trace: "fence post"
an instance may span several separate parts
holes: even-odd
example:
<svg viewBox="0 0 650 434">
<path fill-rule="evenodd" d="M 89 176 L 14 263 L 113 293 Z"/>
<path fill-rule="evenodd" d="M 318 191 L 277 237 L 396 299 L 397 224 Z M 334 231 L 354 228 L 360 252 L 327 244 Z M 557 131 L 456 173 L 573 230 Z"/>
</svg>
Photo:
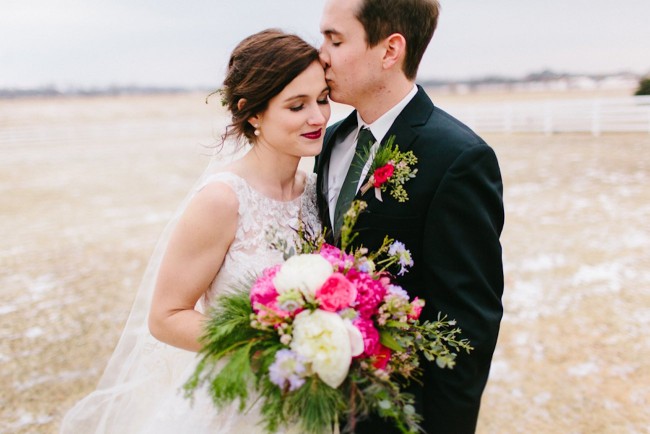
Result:
<svg viewBox="0 0 650 434">
<path fill-rule="evenodd" d="M 592 121 L 591 132 L 593 136 L 599 136 L 601 133 L 601 101 L 598 99 L 593 101 L 592 108 Z"/>
<path fill-rule="evenodd" d="M 472 130 L 476 130 L 477 128 L 477 110 L 475 106 L 472 106 L 470 113 L 468 117 L 468 124 Z"/>
<path fill-rule="evenodd" d="M 545 135 L 551 135 L 553 132 L 553 121 L 552 116 L 551 103 L 547 101 L 544 105 L 544 111 L 543 109 L 544 114 L 543 121 L 543 131 Z"/>
<path fill-rule="evenodd" d="M 513 126 L 513 108 L 511 104 L 507 104 L 505 108 L 504 125 L 505 132 L 508 134 L 512 133 L 513 129 L 512 124 Z"/>
</svg>

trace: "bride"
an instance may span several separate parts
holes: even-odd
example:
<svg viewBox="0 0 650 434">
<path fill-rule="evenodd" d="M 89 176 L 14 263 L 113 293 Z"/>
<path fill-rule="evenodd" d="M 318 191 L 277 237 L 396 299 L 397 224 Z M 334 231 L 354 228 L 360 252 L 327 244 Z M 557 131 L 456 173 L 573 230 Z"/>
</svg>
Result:
<svg viewBox="0 0 650 434">
<path fill-rule="evenodd" d="M 174 226 L 168 241 L 152 259 L 123 334 L 96 390 L 73 407 L 64 418 L 61 429 L 62 434 L 95 433 L 119 434 L 130 433 L 251 433 L 262 432 L 257 405 L 250 402 L 245 413 L 239 413 L 237 404 L 216 410 L 206 392 L 200 390 L 191 401 L 183 397 L 181 388 L 195 368 L 206 310 L 218 294 L 229 291 L 242 277 L 282 261 L 282 254 L 268 248 L 267 235 L 270 230 L 287 240 L 294 237 L 299 218 L 308 225 L 318 227 L 314 177 L 297 170 L 300 157 L 317 155 L 321 150 L 325 127 L 330 115 L 327 86 L 316 49 L 298 37 L 275 30 L 267 30 L 245 38 L 231 54 L 222 97 L 233 118 L 224 138 L 246 139 L 253 145 L 248 153 L 202 180 Z"/>
</svg>

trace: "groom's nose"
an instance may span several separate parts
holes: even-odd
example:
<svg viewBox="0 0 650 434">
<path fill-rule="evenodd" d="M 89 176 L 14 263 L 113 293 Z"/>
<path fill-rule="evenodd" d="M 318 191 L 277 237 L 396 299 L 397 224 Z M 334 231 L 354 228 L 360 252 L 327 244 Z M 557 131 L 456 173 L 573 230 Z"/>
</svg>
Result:
<svg viewBox="0 0 650 434">
<path fill-rule="evenodd" d="M 330 67 L 330 59 L 326 49 L 325 50 L 322 46 L 319 52 L 319 59 L 321 64 L 324 69 L 326 69 Z"/>
</svg>

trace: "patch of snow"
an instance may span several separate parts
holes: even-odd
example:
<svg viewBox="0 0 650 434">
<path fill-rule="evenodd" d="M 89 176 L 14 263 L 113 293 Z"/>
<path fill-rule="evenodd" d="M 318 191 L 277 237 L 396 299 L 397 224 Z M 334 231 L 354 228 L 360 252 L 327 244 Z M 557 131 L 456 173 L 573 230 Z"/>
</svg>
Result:
<svg viewBox="0 0 650 434">
<path fill-rule="evenodd" d="M 586 362 L 584 363 L 578 364 L 571 367 L 567 370 L 568 374 L 572 376 L 579 377 L 584 377 L 594 375 L 598 373 L 600 369 L 596 363 L 592 362 Z"/>
</svg>

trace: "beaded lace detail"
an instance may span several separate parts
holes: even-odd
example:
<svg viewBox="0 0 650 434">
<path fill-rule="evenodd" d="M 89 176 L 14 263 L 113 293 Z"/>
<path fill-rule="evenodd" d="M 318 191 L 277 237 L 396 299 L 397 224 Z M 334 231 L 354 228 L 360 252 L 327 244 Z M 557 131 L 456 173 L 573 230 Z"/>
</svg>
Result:
<svg viewBox="0 0 650 434">
<path fill-rule="evenodd" d="M 203 308 L 208 306 L 215 296 L 224 291 L 230 291 L 248 277 L 259 274 L 263 269 L 282 262 L 282 253 L 269 247 L 269 237 L 272 233 L 279 239 L 296 240 L 296 231 L 301 224 L 316 231 L 320 230 L 316 200 L 316 174 L 308 175 L 304 191 L 299 197 L 290 201 L 279 201 L 268 197 L 254 189 L 242 177 L 230 172 L 222 172 L 212 176 L 206 181 L 206 185 L 213 182 L 222 182 L 230 186 L 237 196 L 239 202 L 237 231 L 217 276 L 202 301 Z"/>
</svg>

